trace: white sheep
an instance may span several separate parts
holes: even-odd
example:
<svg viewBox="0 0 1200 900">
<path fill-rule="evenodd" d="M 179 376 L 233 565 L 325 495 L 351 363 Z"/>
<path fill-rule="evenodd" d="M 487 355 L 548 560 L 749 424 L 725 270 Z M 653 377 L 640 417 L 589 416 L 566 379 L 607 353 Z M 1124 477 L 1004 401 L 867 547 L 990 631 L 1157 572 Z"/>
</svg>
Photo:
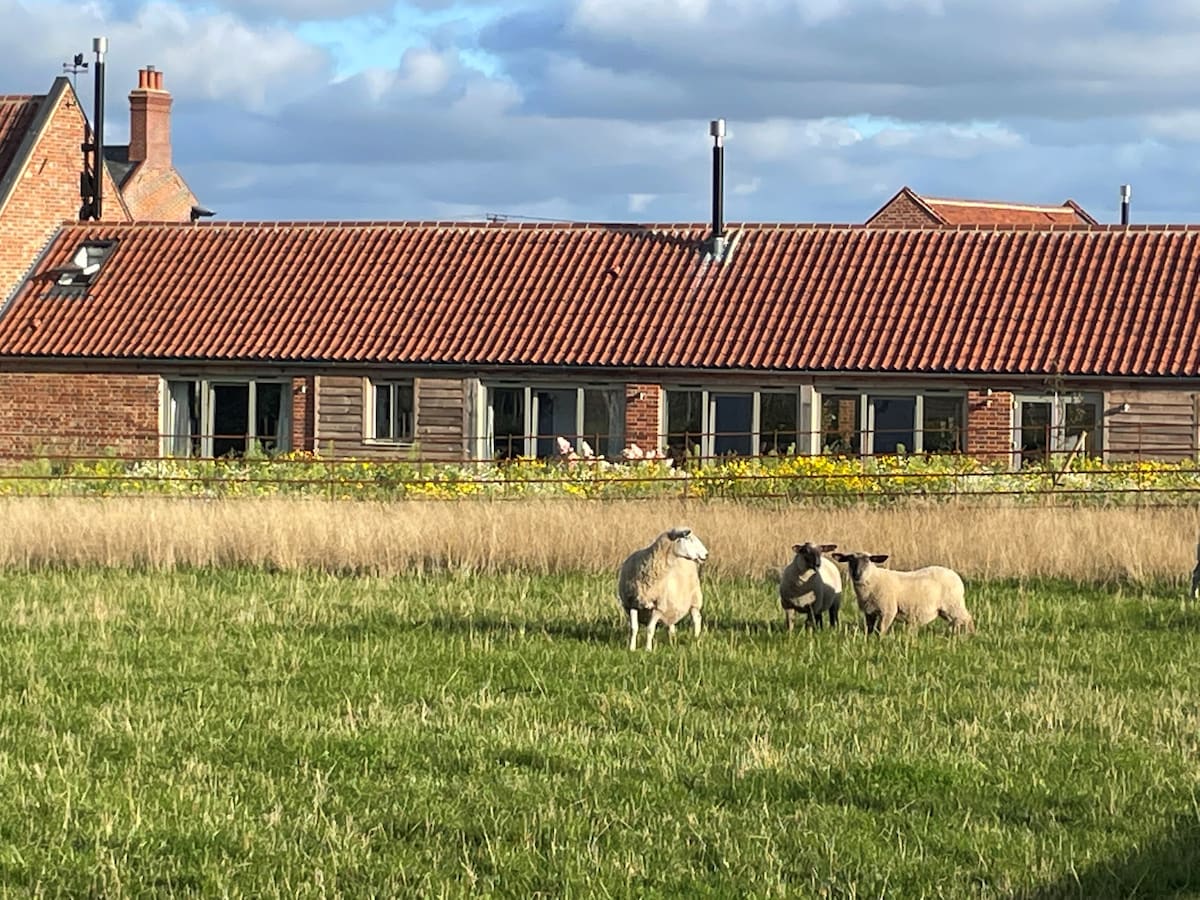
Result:
<svg viewBox="0 0 1200 900">
<path fill-rule="evenodd" d="M 830 627 L 837 627 L 843 586 L 840 570 L 832 560 L 822 554 L 836 550 L 836 544 L 815 545 L 808 542 L 792 546 L 794 558 L 779 576 L 779 598 L 786 617 L 788 631 L 793 632 L 796 610 L 802 610 L 806 615 L 806 627 L 823 626 L 822 616 L 828 611 Z"/>
<path fill-rule="evenodd" d="M 835 553 L 833 558 L 848 565 L 858 602 L 866 620 L 866 631 L 886 634 L 897 618 L 916 626 L 924 625 L 939 617 L 948 621 L 952 630 L 974 632 L 974 622 L 964 603 L 964 587 L 961 577 L 951 569 L 940 566 L 930 566 L 912 571 L 898 571 L 879 568 L 876 564 L 888 560 L 888 555 L 872 555 L 856 552 L 851 554 Z"/>
<path fill-rule="evenodd" d="M 674 637 L 676 623 L 690 613 L 695 636 L 700 636 L 702 597 L 698 565 L 707 559 L 708 552 L 702 541 L 687 527 L 677 527 L 661 534 L 648 546 L 632 553 L 621 565 L 618 580 L 618 596 L 621 606 L 628 613 L 630 628 L 630 650 L 635 649 L 639 623 L 647 625 L 646 650 L 652 650 L 655 631 L 660 621 L 667 625 L 669 637 Z"/>
</svg>

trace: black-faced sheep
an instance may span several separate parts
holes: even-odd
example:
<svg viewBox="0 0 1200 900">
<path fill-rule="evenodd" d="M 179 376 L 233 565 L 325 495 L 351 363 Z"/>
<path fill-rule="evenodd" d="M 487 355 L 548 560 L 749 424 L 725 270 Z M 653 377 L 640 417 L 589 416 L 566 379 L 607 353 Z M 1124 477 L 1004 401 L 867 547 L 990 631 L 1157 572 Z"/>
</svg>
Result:
<svg viewBox="0 0 1200 900">
<path fill-rule="evenodd" d="M 701 633 L 702 592 L 700 584 L 699 565 L 707 558 L 708 552 L 703 543 L 688 527 L 677 527 L 660 534 L 652 544 L 631 554 L 621 565 L 618 578 L 618 599 L 628 616 L 630 627 L 630 650 L 635 649 L 639 623 L 647 625 L 646 650 L 652 650 L 656 627 L 660 621 L 667 625 L 669 636 L 674 637 L 676 623 L 690 613 L 696 637 Z"/>
<path fill-rule="evenodd" d="M 841 573 L 835 563 L 824 555 L 836 549 L 836 544 L 815 545 L 807 542 L 793 546 L 794 559 L 781 573 L 779 583 L 779 598 L 786 617 L 788 632 L 793 631 L 796 610 L 804 611 L 806 618 L 806 627 L 823 626 L 823 615 L 828 612 L 830 627 L 837 627 L 842 591 Z"/>
<path fill-rule="evenodd" d="M 867 632 L 887 633 L 897 618 L 914 626 L 925 625 L 939 617 L 947 620 L 953 630 L 975 631 L 973 620 L 965 605 L 962 578 L 951 569 L 940 566 L 931 566 L 909 572 L 884 569 L 877 567 L 889 557 L 856 552 L 847 554 L 834 553 L 834 560 L 847 564 L 860 608 L 865 616 Z"/>
</svg>

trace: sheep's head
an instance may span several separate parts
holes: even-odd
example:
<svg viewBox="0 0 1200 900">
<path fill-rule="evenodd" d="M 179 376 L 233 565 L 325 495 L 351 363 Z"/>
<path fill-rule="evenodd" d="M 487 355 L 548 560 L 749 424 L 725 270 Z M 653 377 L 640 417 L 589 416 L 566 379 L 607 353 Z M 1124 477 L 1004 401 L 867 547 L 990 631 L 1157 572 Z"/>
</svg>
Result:
<svg viewBox="0 0 1200 900">
<path fill-rule="evenodd" d="M 839 562 L 845 563 L 848 567 L 852 580 L 860 581 L 871 565 L 876 563 L 880 564 L 889 559 L 888 555 L 878 554 L 868 554 L 860 552 L 852 553 L 834 553 L 833 558 Z"/>
<path fill-rule="evenodd" d="M 831 552 L 837 548 L 836 544 L 815 545 L 809 542 L 793 545 L 792 549 L 796 559 L 803 567 L 803 571 L 819 569 L 822 554 Z"/>
<path fill-rule="evenodd" d="M 675 527 L 667 533 L 672 542 L 673 555 L 698 562 L 704 562 L 707 558 L 708 552 L 706 547 L 694 533 L 688 527 Z"/>
</svg>

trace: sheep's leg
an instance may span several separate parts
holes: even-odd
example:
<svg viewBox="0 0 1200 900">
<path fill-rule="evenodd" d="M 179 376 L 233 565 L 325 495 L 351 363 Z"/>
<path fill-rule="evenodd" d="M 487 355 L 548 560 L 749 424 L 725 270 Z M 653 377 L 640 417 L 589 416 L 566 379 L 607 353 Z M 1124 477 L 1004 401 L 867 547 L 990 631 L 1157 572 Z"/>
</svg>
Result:
<svg viewBox="0 0 1200 900">
<path fill-rule="evenodd" d="M 630 634 L 630 639 L 629 650 L 636 650 L 636 645 L 638 626 L 638 610 L 635 608 L 629 610 Z"/>
<path fill-rule="evenodd" d="M 661 614 L 658 610 L 654 610 L 651 616 L 647 627 L 646 650 L 650 652 L 653 648 L 654 635 L 658 624 L 661 618 Z"/>
<path fill-rule="evenodd" d="M 893 609 L 880 611 L 879 632 L 882 635 L 887 634 L 897 616 L 897 611 Z"/>
<path fill-rule="evenodd" d="M 829 610 L 829 622 L 831 629 L 837 628 L 838 624 L 838 620 L 839 610 L 837 605 L 832 605 Z"/>
<path fill-rule="evenodd" d="M 701 611 L 699 608 L 693 607 L 690 612 L 693 628 L 694 637 L 699 638 L 702 628 L 702 620 Z"/>
<path fill-rule="evenodd" d="M 669 642 L 673 644 L 675 640 L 676 634 L 676 624 L 672 624 L 668 626 L 667 630 Z"/>
<path fill-rule="evenodd" d="M 787 631 L 790 633 L 794 630 L 795 610 L 791 608 L 785 608 L 785 615 L 787 627 Z"/>
</svg>

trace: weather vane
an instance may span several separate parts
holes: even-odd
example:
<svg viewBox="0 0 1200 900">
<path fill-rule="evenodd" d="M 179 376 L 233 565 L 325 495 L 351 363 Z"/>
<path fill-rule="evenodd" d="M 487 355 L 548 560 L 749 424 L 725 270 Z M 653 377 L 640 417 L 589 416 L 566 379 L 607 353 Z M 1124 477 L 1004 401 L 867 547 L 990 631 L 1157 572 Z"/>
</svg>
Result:
<svg viewBox="0 0 1200 900">
<path fill-rule="evenodd" d="M 64 62 L 62 65 L 63 72 L 71 74 L 73 79 L 73 86 L 77 88 L 77 75 L 81 72 L 87 72 L 89 65 L 87 61 L 85 61 L 83 53 L 77 53 L 71 62 Z"/>
</svg>

